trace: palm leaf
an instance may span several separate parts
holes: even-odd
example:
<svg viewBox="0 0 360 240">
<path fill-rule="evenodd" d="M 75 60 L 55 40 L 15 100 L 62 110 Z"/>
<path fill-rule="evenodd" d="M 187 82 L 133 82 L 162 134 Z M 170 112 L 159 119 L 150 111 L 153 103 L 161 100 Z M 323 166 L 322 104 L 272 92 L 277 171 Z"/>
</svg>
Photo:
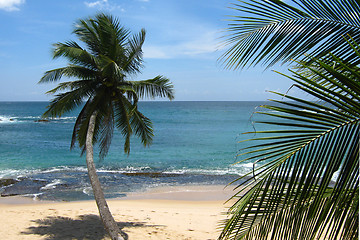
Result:
<svg viewBox="0 0 360 240">
<path fill-rule="evenodd" d="M 88 109 L 89 104 L 91 101 L 92 100 L 88 99 L 80 112 L 78 116 L 74 125 L 71 142 L 70 149 L 73 149 L 75 146 L 76 141 L 78 140 L 78 136 L 81 135 L 80 130 L 80 129 L 84 122 L 88 119 L 87 116 L 92 115 L 88 113 Z M 79 141 L 80 148 L 81 147 L 85 145 L 85 140 L 83 139 Z"/>
<path fill-rule="evenodd" d="M 251 140 L 257 143 L 243 149 L 244 161 L 254 160 L 255 168 L 252 173 L 247 174 L 239 179 L 239 192 L 233 197 L 234 205 L 228 210 L 229 217 L 224 223 L 224 229 L 218 239 L 355 239 L 358 235 L 359 214 L 358 216 L 359 166 L 360 113 L 359 87 L 360 81 L 358 72 L 343 59 L 330 55 L 335 64 L 329 65 L 327 60 L 311 59 L 317 63 L 317 67 L 302 65 L 317 76 L 316 80 L 307 77 L 298 72 L 293 72 L 293 76 L 289 78 L 296 82 L 295 87 L 320 100 L 317 102 L 301 99 L 288 95 L 282 96 L 292 102 L 275 100 L 273 105 L 263 105 L 264 111 L 259 113 L 267 115 L 267 121 L 258 121 L 258 123 L 270 125 L 272 130 L 253 132 L 261 136 Z M 325 87 L 316 81 L 321 78 L 325 79 L 329 87 Z M 359 51 L 352 51 L 355 56 L 360 59 Z M 338 73 L 335 69 L 341 69 Z"/>
<path fill-rule="evenodd" d="M 113 105 L 110 99 L 109 101 L 105 101 L 99 102 L 103 106 L 98 106 L 96 125 L 98 128 L 98 130 L 94 132 L 96 133 L 95 139 L 99 142 L 99 148 L 100 150 L 99 155 L 100 159 L 104 159 L 108 152 L 109 151 L 113 135 L 115 122 L 114 115 Z"/>
<path fill-rule="evenodd" d="M 66 58 L 73 64 L 79 65 L 90 69 L 97 70 L 97 66 L 96 59 L 95 57 L 85 50 L 74 41 L 67 41 L 69 42 L 61 43 L 57 43 L 53 45 L 54 47 L 53 54 L 53 58 L 65 57 Z"/>
<path fill-rule="evenodd" d="M 71 65 L 61 68 L 53 69 L 45 72 L 44 76 L 40 79 L 39 83 L 43 83 L 52 82 L 60 80 L 63 76 L 71 78 L 75 78 L 85 80 L 93 80 L 99 74 L 95 71 L 90 69 L 75 65 Z"/>
<path fill-rule="evenodd" d="M 114 101 L 114 111 L 115 115 L 114 116 L 116 124 L 116 126 L 120 131 L 125 138 L 124 148 L 124 152 L 128 154 L 130 153 L 130 138 L 133 132 L 130 122 L 131 112 L 132 111 L 134 107 L 121 93 L 117 92 L 117 97 Z"/>
<path fill-rule="evenodd" d="M 269 67 L 279 62 L 285 63 L 293 59 L 307 59 L 302 56 L 306 53 L 317 58 L 323 57 L 331 52 L 346 61 L 351 62 L 355 65 L 360 62 L 354 62 L 355 57 L 354 53 L 346 42 L 343 41 L 343 36 L 348 35 L 352 36 L 356 42 L 360 42 L 360 23 L 358 15 L 360 11 L 360 5 L 358 1 L 352 0 L 345 1 L 331 0 L 324 1 L 320 0 L 313 1 L 297 0 L 292 0 L 293 5 L 297 5 L 301 8 L 298 9 L 291 5 L 279 0 L 271 0 L 263 1 L 253 0 L 243 1 L 239 0 L 231 7 L 239 15 L 235 15 L 229 20 L 228 35 L 224 36 L 225 40 L 223 44 L 230 47 L 220 59 L 228 69 L 236 69 L 261 63 Z"/>
<path fill-rule="evenodd" d="M 144 146 L 149 146 L 152 142 L 154 134 L 153 133 L 152 123 L 150 119 L 146 117 L 141 113 L 141 111 L 140 113 L 136 107 L 132 112 L 130 120 L 131 125 L 135 135 L 139 137 L 140 137 L 141 141 Z"/>
<path fill-rule="evenodd" d="M 110 95 L 108 95 L 105 86 L 96 90 L 96 95 L 92 94 L 88 99 L 85 105 L 79 115 L 74 126 L 72 141 L 71 146 L 74 146 L 74 139 L 77 139 L 79 146 L 82 150 L 82 154 L 84 154 L 86 149 L 86 138 L 88 127 L 89 122 L 92 115 L 95 114 L 96 118 L 95 123 L 96 121 L 93 137 L 93 141 L 92 139 L 93 144 L 97 143 L 99 137 L 100 121 L 101 117 L 98 118 L 99 112 L 104 112 L 104 105 L 105 101 L 102 100 Z"/>
<path fill-rule="evenodd" d="M 73 110 L 77 107 L 81 105 L 84 99 L 85 99 L 92 95 L 93 91 L 93 89 L 91 88 L 87 88 L 83 87 L 85 88 L 78 88 L 74 90 L 59 94 L 51 101 L 46 111 L 43 115 L 43 117 L 61 117 L 64 113 L 69 112 Z"/>
<path fill-rule="evenodd" d="M 126 71 L 133 74 L 140 73 L 140 72 L 143 67 L 143 58 L 142 60 L 143 55 L 142 46 L 145 40 L 146 33 L 144 28 L 139 33 L 128 40 L 128 42 L 126 50 L 124 54 L 126 55 L 126 60 L 127 61 L 122 64 L 125 71 Z"/>
<path fill-rule="evenodd" d="M 162 76 L 158 76 L 152 79 L 140 81 L 130 81 L 130 82 L 133 86 L 134 91 L 136 92 L 139 97 L 140 98 L 144 98 L 148 97 L 153 99 L 157 97 L 166 97 L 171 100 L 174 98 L 173 90 L 173 86 L 170 81 L 166 78 Z"/>
</svg>

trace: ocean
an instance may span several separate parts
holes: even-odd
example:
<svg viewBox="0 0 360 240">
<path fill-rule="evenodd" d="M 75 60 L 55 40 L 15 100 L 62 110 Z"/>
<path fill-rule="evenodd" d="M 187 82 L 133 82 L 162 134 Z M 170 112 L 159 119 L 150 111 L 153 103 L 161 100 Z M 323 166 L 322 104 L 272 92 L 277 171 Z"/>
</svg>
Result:
<svg viewBox="0 0 360 240">
<path fill-rule="evenodd" d="M 172 101 L 174 102 L 139 102 L 139 110 L 153 121 L 154 135 L 153 144 L 149 147 L 143 147 L 137 138 L 133 138 L 131 142 L 131 151 L 129 156 L 123 152 L 123 140 L 120 133 L 115 131 L 111 147 L 107 156 L 104 160 L 100 160 L 95 152 L 95 159 L 100 179 L 102 183 L 106 197 L 111 198 L 126 196 L 130 192 L 142 192 L 156 187 L 194 185 L 225 185 L 251 170 L 252 164 L 248 163 L 234 164 L 239 160 L 237 156 L 239 149 L 246 146 L 237 142 L 253 136 L 241 134 L 246 131 L 254 131 L 252 114 L 262 102 L 204 102 L 200 101 L 190 102 Z M 80 151 L 77 147 L 70 152 L 70 143 L 73 128 L 79 109 L 72 112 L 58 119 L 53 119 L 48 122 L 38 122 L 49 102 L 0 102 L 0 193 L 2 197 L 17 195 L 27 196 L 43 200 L 63 200 L 67 201 L 92 199 L 91 187 L 88 179 L 84 155 L 80 156 Z"/>
</svg>

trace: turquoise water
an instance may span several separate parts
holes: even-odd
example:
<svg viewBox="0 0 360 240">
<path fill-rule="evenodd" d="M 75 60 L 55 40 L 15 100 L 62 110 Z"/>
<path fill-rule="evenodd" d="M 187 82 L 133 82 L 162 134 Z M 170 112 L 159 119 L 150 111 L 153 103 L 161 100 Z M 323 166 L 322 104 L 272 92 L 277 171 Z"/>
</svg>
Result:
<svg viewBox="0 0 360 240">
<path fill-rule="evenodd" d="M 249 137 L 240 133 L 253 130 L 251 115 L 262 102 L 178 102 L 141 102 L 139 107 L 142 112 L 153 121 L 155 138 L 151 147 L 144 148 L 137 139 L 132 139 L 130 157 L 123 153 L 123 142 L 120 134 L 115 132 L 108 156 L 102 161 L 97 161 L 97 166 L 101 180 L 104 184 L 105 191 L 108 197 L 120 197 L 130 191 L 142 191 L 148 188 L 167 185 L 204 184 L 225 184 L 248 171 L 252 165 L 248 163 L 234 165 L 238 151 L 242 146 L 237 142 Z M 80 157 L 79 149 L 69 150 L 72 131 L 78 111 L 73 112 L 59 119 L 55 119 L 48 122 L 37 122 L 46 108 L 48 102 L 0 102 L 0 178 L 2 185 L 0 192 L 3 196 L 20 194 L 47 199 L 77 200 L 91 198 L 91 192 L 86 173 L 85 157 Z M 12 184 L 5 183 L 5 179 L 12 179 Z"/>
</svg>

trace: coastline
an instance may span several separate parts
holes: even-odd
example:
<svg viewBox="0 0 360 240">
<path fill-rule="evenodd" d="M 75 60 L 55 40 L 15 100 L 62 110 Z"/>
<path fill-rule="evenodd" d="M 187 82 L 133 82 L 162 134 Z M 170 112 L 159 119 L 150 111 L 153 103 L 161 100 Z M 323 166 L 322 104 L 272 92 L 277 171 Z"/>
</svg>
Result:
<svg viewBox="0 0 360 240">
<path fill-rule="evenodd" d="M 232 187 L 225 188 L 217 184 L 216 186 L 188 186 L 155 188 L 143 193 L 131 193 L 127 197 L 116 199 L 109 199 L 108 203 L 116 221 L 124 232 L 128 235 L 129 239 L 187 239 L 192 240 L 199 239 L 218 239 L 220 221 L 227 217 L 223 214 L 230 205 L 224 203 L 233 194 Z M 0 236 L 6 239 L 107 239 L 98 214 L 95 201 L 54 202 L 29 200 L 18 197 L 11 197 L 6 200 L 0 198 L 0 210 L 2 227 L 0 229 Z M 14 201 L 6 203 L 10 198 Z"/>
</svg>

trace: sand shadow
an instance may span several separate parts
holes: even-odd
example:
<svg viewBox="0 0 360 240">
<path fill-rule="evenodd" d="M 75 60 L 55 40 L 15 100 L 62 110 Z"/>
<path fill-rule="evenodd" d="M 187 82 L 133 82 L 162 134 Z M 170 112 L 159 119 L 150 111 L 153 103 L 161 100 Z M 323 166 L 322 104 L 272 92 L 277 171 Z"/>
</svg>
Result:
<svg viewBox="0 0 360 240">
<path fill-rule="evenodd" d="M 38 226 L 28 228 L 27 231 L 21 232 L 21 234 L 28 235 L 39 235 L 43 237 L 47 240 L 100 240 L 107 236 L 106 230 L 103 227 L 101 219 L 96 215 L 82 215 L 77 219 L 73 219 L 66 217 L 56 216 L 58 217 L 49 217 L 42 219 L 33 220 Z M 141 222 L 120 222 L 118 224 L 121 230 L 125 227 L 147 227 L 151 226 Z M 123 232 L 125 239 L 128 239 L 127 235 Z"/>
</svg>

